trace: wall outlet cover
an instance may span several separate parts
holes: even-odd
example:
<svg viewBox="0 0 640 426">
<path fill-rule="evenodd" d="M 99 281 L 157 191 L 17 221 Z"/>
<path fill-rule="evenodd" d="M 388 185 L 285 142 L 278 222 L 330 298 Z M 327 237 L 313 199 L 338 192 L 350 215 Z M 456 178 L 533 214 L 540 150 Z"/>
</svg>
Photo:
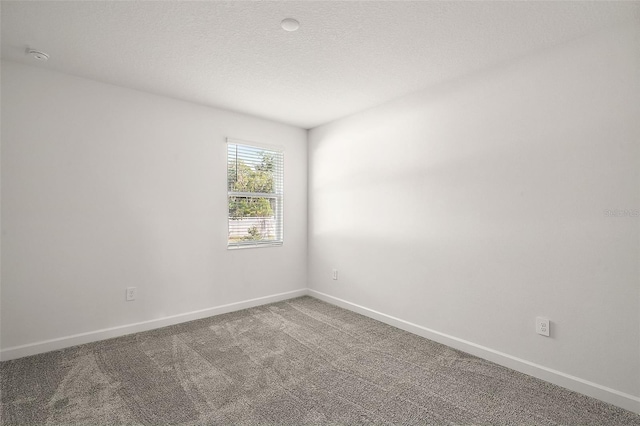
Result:
<svg viewBox="0 0 640 426">
<path fill-rule="evenodd" d="M 537 317 L 536 320 L 536 333 L 537 333 L 544 336 L 550 336 L 550 322 L 548 319 L 541 317 Z"/>
<path fill-rule="evenodd" d="M 136 299 L 137 293 L 137 287 L 127 287 L 126 290 L 126 301 L 133 301 Z"/>
</svg>

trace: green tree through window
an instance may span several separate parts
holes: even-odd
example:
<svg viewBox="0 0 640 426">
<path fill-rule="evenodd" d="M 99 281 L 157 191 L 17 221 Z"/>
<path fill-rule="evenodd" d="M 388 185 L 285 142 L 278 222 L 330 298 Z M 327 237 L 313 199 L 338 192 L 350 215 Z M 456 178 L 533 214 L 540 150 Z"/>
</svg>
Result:
<svg viewBox="0 0 640 426">
<path fill-rule="evenodd" d="M 228 143 L 228 165 L 227 170 L 229 222 L 229 233 L 228 246 L 233 247 L 264 244 L 282 244 L 282 152 L 233 143 Z"/>
</svg>

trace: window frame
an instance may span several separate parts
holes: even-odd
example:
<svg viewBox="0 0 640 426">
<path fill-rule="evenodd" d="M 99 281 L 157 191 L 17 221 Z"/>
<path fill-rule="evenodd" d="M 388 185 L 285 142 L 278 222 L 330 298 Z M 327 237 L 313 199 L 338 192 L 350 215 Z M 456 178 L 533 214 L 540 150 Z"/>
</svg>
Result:
<svg viewBox="0 0 640 426">
<path fill-rule="evenodd" d="M 281 146 L 271 145 L 232 138 L 226 138 L 226 148 L 227 158 L 226 175 L 227 197 L 227 249 L 232 250 L 251 248 L 274 247 L 281 247 L 284 243 L 284 148 Z M 230 150 L 230 146 L 240 146 L 252 149 L 267 151 L 276 154 L 279 161 L 275 162 L 280 169 L 275 172 L 274 192 L 267 193 L 255 192 L 229 191 Z M 275 199 L 274 217 L 275 221 L 275 230 L 276 234 L 274 239 L 264 240 L 230 241 L 232 219 L 229 213 L 229 204 L 231 197 L 246 197 L 270 199 Z"/>
</svg>

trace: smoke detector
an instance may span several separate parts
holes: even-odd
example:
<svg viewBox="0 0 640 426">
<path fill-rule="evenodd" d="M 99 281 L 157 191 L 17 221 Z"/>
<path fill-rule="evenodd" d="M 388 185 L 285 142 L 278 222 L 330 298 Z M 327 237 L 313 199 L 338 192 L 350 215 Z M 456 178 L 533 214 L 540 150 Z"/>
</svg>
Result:
<svg viewBox="0 0 640 426">
<path fill-rule="evenodd" d="M 298 21 L 292 18 L 287 18 L 281 21 L 281 27 L 286 31 L 293 32 L 291 31 L 296 31 L 299 27 L 300 25 Z"/>
<path fill-rule="evenodd" d="M 39 61 L 45 62 L 49 59 L 49 55 L 46 53 L 32 49 L 28 49 L 27 52 L 31 57 Z"/>
</svg>

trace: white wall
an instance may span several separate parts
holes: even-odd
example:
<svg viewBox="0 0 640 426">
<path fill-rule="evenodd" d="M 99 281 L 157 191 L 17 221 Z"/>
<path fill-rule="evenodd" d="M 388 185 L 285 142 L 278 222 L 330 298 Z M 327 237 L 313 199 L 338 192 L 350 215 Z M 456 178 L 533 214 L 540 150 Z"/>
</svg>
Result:
<svg viewBox="0 0 640 426">
<path fill-rule="evenodd" d="M 309 286 L 315 293 L 409 322 L 446 341 L 450 336 L 469 349 L 480 344 L 486 354 L 497 352 L 525 366 L 534 362 L 539 373 L 553 369 L 557 377 L 570 375 L 577 387 L 581 381 L 626 399 L 628 407 L 640 409 L 640 230 L 638 217 L 606 217 L 606 209 L 640 209 L 639 177 L 640 131 L 640 32 L 637 25 L 611 30 L 453 81 L 434 90 L 421 92 L 312 130 L 309 137 Z M 545 316 L 552 320 L 552 336 L 547 338 L 534 334 L 534 317 Z M 331 268 L 339 269 L 339 280 L 331 280 Z"/>
<path fill-rule="evenodd" d="M 10 348 L 150 320 L 306 288 L 306 216 L 307 165 L 306 130 L 27 66 L 6 62 L 2 64 L 2 349 Z M 285 147 L 285 244 L 279 247 L 227 251 L 226 136 Z M 125 303 L 125 288 L 129 286 L 138 286 L 138 299 Z"/>
</svg>

